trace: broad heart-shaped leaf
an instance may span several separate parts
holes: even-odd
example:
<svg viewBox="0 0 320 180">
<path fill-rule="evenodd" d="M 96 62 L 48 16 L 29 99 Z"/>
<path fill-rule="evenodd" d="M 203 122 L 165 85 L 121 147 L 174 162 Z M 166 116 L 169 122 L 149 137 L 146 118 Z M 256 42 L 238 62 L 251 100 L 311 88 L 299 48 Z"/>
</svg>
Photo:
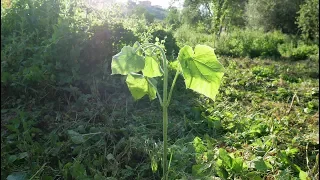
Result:
<svg viewBox="0 0 320 180">
<path fill-rule="evenodd" d="M 217 95 L 221 80 L 224 73 L 224 68 L 222 64 L 218 61 L 213 49 L 207 46 L 203 45 L 197 45 L 194 50 L 194 52 L 190 46 L 184 46 L 180 51 L 178 57 L 182 70 L 183 75 L 185 79 L 186 88 L 189 88 L 210 98 L 215 101 L 215 96 Z"/>
<path fill-rule="evenodd" d="M 126 82 L 131 93 L 135 100 L 141 99 L 144 95 L 149 95 L 150 100 L 152 100 L 156 98 L 156 90 L 147 80 L 147 78 L 140 74 L 134 74 L 132 73 L 127 76 Z M 155 87 L 156 87 L 156 81 L 152 79 L 149 79 Z"/>
<path fill-rule="evenodd" d="M 145 59 L 145 66 L 143 70 L 142 71 L 144 76 L 149 77 L 155 77 L 162 76 L 161 69 L 160 71 L 160 66 L 156 59 L 152 57 L 148 56 Z"/>
<path fill-rule="evenodd" d="M 126 75 L 132 72 L 137 72 L 141 71 L 144 67 L 145 63 L 143 56 L 138 55 L 137 51 L 137 47 L 134 47 L 126 46 L 121 49 L 121 52 L 113 56 L 111 66 L 112 74 L 119 74 Z M 137 46 L 136 43 L 135 46 Z"/>
</svg>

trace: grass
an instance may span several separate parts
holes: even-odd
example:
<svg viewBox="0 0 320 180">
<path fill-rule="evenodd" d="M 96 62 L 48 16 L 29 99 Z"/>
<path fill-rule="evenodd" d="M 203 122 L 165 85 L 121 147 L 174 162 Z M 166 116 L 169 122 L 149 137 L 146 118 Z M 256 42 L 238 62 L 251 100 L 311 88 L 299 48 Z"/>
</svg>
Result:
<svg viewBox="0 0 320 180">
<path fill-rule="evenodd" d="M 168 133 L 170 164 L 169 179 L 206 179 L 218 176 L 220 172 L 226 172 L 229 178 L 251 179 L 255 178 L 274 179 L 285 177 L 299 178 L 296 166 L 307 172 L 312 179 L 318 179 L 318 169 L 315 161 L 319 150 L 318 120 L 319 114 L 319 65 L 313 61 L 277 61 L 265 59 L 231 58 L 221 56 L 219 59 L 227 68 L 216 102 L 210 100 L 189 90 L 185 90 L 182 78 L 178 78 L 173 98 L 169 107 L 169 125 Z M 9 98 L 1 103 L 1 178 L 5 178 L 9 175 L 38 179 L 160 179 L 161 175 L 162 133 L 161 108 L 156 100 L 150 103 L 148 99 L 134 102 L 126 88 L 119 88 L 102 96 L 92 93 L 79 95 L 66 104 L 68 98 L 50 102 L 36 102 L 25 97 Z M 231 158 L 243 160 L 243 166 L 240 172 L 228 167 L 227 163 L 217 155 L 220 147 L 225 149 Z"/>
</svg>

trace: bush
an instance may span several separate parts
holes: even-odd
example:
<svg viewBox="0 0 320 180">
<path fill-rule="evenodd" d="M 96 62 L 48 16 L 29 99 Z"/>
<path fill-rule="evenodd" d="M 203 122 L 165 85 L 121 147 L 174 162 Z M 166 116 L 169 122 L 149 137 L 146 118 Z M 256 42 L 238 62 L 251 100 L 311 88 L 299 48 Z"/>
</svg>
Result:
<svg viewBox="0 0 320 180">
<path fill-rule="evenodd" d="M 198 44 L 203 44 L 208 45 L 212 47 L 214 46 L 214 35 L 212 34 L 200 33 L 196 31 L 196 30 L 185 24 L 176 30 L 174 36 L 176 39 L 178 45 L 181 49 L 184 45 L 188 45 L 193 47 Z"/>
<path fill-rule="evenodd" d="M 297 22 L 298 26 L 302 32 L 302 37 L 306 40 L 312 40 L 316 43 L 319 44 L 319 1 L 317 0 L 306 0 L 304 4 L 300 6 L 300 9 L 298 13 L 299 15 L 297 18 Z"/>
<path fill-rule="evenodd" d="M 311 57 L 315 55 L 316 55 L 319 50 L 318 46 L 316 45 L 308 45 L 304 43 L 300 42 L 299 43 L 295 43 L 291 41 L 291 42 L 286 43 L 278 46 L 278 49 L 282 57 L 289 58 L 293 60 L 303 60 Z"/>
<path fill-rule="evenodd" d="M 285 42 L 287 38 L 287 36 L 278 31 L 266 33 L 262 31 L 243 30 L 237 29 L 239 30 L 235 30 L 229 34 L 222 34 L 220 38 L 216 40 L 215 47 L 218 54 L 231 56 L 238 57 L 244 57 L 248 56 L 252 58 L 261 56 L 266 57 L 266 56 L 271 57 L 278 57 L 281 55 L 278 51 L 277 46 Z"/>
<path fill-rule="evenodd" d="M 125 29 L 122 24 L 108 21 L 108 17 L 101 18 L 97 11 L 93 11 L 89 14 L 81 7 L 86 5 L 78 1 L 74 1 L 70 6 L 66 6 L 63 0 L 54 1 L 46 0 L 42 2 L 38 1 L 31 1 L 19 0 L 12 2 L 11 7 L 1 14 L 1 51 L 1 85 L 9 93 L 13 95 L 21 94 L 25 94 L 29 92 L 37 92 L 35 95 L 39 97 L 39 92 L 46 94 L 50 90 L 54 91 L 72 87 L 84 87 L 83 84 L 89 89 L 90 84 L 84 82 L 92 83 L 92 76 L 102 77 L 105 72 L 104 64 L 106 60 L 110 60 L 107 64 L 110 64 L 112 56 L 118 52 L 123 45 L 132 43 L 138 40 L 132 31 Z M 87 21 L 92 18 L 98 19 L 88 24 Z M 53 87 L 49 90 L 48 91 L 48 87 Z"/>
<path fill-rule="evenodd" d="M 153 39 L 152 43 L 155 43 L 155 39 L 157 36 L 160 40 L 164 40 L 165 38 L 165 42 L 164 45 L 167 53 L 165 54 L 169 55 L 173 55 L 171 56 L 175 57 L 177 56 L 179 51 L 179 47 L 177 45 L 176 40 L 173 36 L 172 32 L 163 30 L 159 30 L 152 32 Z"/>
</svg>

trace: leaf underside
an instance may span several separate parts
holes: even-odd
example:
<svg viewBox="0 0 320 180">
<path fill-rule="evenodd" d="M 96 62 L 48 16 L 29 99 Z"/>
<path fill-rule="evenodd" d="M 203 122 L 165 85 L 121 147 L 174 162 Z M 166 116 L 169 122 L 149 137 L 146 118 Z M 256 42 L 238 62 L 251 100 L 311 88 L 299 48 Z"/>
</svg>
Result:
<svg viewBox="0 0 320 180">
<path fill-rule="evenodd" d="M 145 64 L 144 57 L 136 53 L 137 48 L 132 47 L 128 46 L 126 46 L 121 49 L 121 52 L 113 56 L 111 65 L 112 75 L 115 74 L 127 75 L 128 74 L 132 72 L 138 72 L 142 70 L 144 68 Z"/>
<path fill-rule="evenodd" d="M 143 96 L 148 95 L 150 100 L 152 100 L 156 98 L 156 89 L 148 82 L 146 78 L 147 78 L 140 74 L 129 74 L 127 77 L 126 82 L 129 89 L 131 93 L 135 100 L 141 99 Z M 153 83 L 156 87 L 156 81 L 152 79 L 148 79 Z"/>
<path fill-rule="evenodd" d="M 162 76 L 162 74 L 160 68 L 159 62 L 154 58 L 149 56 L 148 55 L 145 59 L 145 66 L 143 70 L 142 71 L 144 76 L 149 77 L 155 77 Z"/>
<path fill-rule="evenodd" d="M 203 45 L 197 45 L 194 50 L 194 52 L 190 46 L 184 46 L 180 51 L 178 57 L 181 67 L 183 75 L 185 79 L 185 83 L 186 87 L 206 96 L 214 100 L 218 92 L 222 77 L 224 74 L 224 68 L 222 64 L 218 61 L 213 49 L 207 46 Z"/>
</svg>

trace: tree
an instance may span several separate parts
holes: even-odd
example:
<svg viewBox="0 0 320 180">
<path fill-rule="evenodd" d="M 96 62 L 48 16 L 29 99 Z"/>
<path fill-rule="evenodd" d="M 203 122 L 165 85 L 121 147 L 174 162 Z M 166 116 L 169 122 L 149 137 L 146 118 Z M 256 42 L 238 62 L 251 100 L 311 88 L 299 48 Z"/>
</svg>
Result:
<svg viewBox="0 0 320 180">
<path fill-rule="evenodd" d="M 247 0 L 185 0 L 184 5 L 183 12 L 184 22 L 191 25 L 196 24 L 200 22 L 207 25 L 208 30 L 212 31 L 219 35 L 223 28 L 228 29 L 232 27 L 245 27 L 245 21 L 244 17 L 245 7 Z"/>
<path fill-rule="evenodd" d="M 262 29 L 265 31 L 270 31 L 276 29 L 280 30 L 285 33 L 293 34 L 298 32 L 298 28 L 295 22 L 297 14 L 299 7 L 303 2 L 305 0 L 249 0 L 247 4 L 245 13 L 248 27 L 254 29 Z"/>
<path fill-rule="evenodd" d="M 304 39 L 308 39 L 316 41 L 319 45 L 319 1 L 317 0 L 306 0 L 306 2 L 300 6 L 300 9 L 298 13 L 299 15 L 297 18 L 297 22 L 296 22 L 298 26 L 302 32 L 302 36 Z"/>
<path fill-rule="evenodd" d="M 212 1 L 214 32 L 216 32 L 219 36 L 222 31 L 222 28 L 229 29 L 233 27 L 244 27 L 245 23 L 244 14 L 245 10 L 245 6 L 247 2 L 247 0 L 214 0 Z"/>
<path fill-rule="evenodd" d="M 173 7 L 171 7 L 168 9 L 168 13 L 165 19 L 165 20 L 168 24 L 172 25 L 173 30 L 174 29 L 178 28 L 181 24 L 180 15 L 180 13 L 177 8 Z"/>
</svg>

